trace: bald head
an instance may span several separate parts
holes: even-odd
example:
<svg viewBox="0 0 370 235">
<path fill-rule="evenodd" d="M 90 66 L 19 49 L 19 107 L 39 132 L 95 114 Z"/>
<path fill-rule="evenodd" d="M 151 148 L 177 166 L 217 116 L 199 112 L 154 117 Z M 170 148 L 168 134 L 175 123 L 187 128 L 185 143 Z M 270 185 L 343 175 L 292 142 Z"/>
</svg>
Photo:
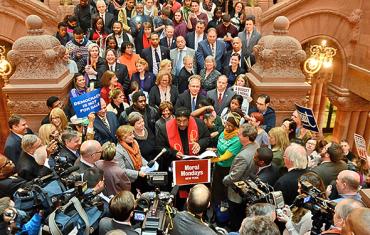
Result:
<svg viewBox="0 0 370 235">
<path fill-rule="evenodd" d="M 187 203 L 188 211 L 195 214 L 199 215 L 206 211 L 209 205 L 210 199 L 210 192 L 208 188 L 203 184 L 197 184 L 191 188 L 187 201 Z"/>
<path fill-rule="evenodd" d="M 99 142 L 95 140 L 88 140 L 84 142 L 83 142 L 80 148 L 80 153 L 82 158 L 86 161 L 92 164 L 93 164 L 98 160 L 99 160 L 101 156 L 102 148 Z"/>
<path fill-rule="evenodd" d="M 345 222 L 345 224 L 341 234 L 346 235 L 353 235 L 351 234 L 361 235 L 370 234 L 370 225 L 369 227 L 370 221 L 370 209 L 368 208 L 357 208 L 352 211 L 347 218 Z"/>
<path fill-rule="evenodd" d="M 337 178 L 337 183 L 336 181 L 337 188 L 339 193 L 344 194 L 352 193 L 356 193 L 359 188 L 360 184 L 360 176 L 357 172 L 348 170 L 344 170 L 340 172 Z"/>
</svg>

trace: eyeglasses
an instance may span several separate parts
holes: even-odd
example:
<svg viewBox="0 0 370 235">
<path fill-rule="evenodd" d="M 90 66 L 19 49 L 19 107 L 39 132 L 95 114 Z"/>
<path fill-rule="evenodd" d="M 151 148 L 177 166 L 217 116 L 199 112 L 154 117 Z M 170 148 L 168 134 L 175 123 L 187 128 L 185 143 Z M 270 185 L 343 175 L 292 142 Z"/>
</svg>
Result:
<svg viewBox="0 0 370 235">
<path fill-rule="evenodd" d="M 93 153 L 89 156 L 92 156 L 96 154 L 101 154 L 102 152 L 103 151 L 98 151 Z"/>
</svg>

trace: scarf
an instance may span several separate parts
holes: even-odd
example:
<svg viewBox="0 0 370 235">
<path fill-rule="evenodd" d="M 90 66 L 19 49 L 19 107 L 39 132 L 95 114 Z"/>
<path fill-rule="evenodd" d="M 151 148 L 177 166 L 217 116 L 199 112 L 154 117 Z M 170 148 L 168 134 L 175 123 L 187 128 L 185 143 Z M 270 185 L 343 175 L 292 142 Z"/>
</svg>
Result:
<svg viewBox="0 0 370 235">
<path fill-rule="evenodd" d="M 172 119 L 166 123 L 166 129 L 170 148 L 176 150 L 181 153 L 184 154 L 182 143 L 176 121 L 176 119 Z M 198 128 L 195 120 L 193 117 L 189 117 L 189 123 L 187 128 L 189 151 L 189 155 L 197 155 L 192 152 L 193 143 L 198 142 L 199 138 Z"/>
<path fill-rule="evenodd" d="M 228 140 L 238 135 L 239 128 L 238 130 L 238 128 L 233 131 L 231 132 L 226 132 L 226 129 L 224 132 L 224 139 L 227 140 Z"/>
<path fill-rule="evenodd" d="M 139 171 L 142 166 L 142 155 L 141 157 L 139 146 L 136 140 L 135 139 L 131 146 L 125 142 L 123 141 L 120 143 L 124 149 L 128 152 L 129 155 L 131 160 L 132 160 L 134 167 L 135 170 Z"/>
</svg>

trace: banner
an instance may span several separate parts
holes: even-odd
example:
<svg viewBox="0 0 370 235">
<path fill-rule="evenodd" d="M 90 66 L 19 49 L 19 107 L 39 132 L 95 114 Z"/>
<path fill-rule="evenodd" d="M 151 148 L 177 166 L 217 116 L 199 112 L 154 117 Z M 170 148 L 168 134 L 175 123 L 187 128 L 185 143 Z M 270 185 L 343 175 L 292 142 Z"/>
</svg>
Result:
<svg viewBox="0 0 370 235">
<path fill-rule="evenodd" d="M 97 112 L 101 109 L 100 102 L 100 89 L 96 89 L 92 91 L 76 97 L 70 99 L 72 105 L 77 117 L 79 118 L 83 118 L 87 117 L 89 113 L 93 112 Z"/>
<path fill-rule="evenodd" d="M 204 159 L 200 160 L 184 160 L 174 161 L 173 164 L 173 181 L 175 185 L 185 185 L 203 183 L 209 183 L 211 179 L 211 161 L 208 159 Z"/>
<path fill-rule="evenodd" d="M 250 96 L 251 98 L 251 88 L 239 86 L 234 86 L 233 89 L 235 93 L 236 94 L 241 95 L 243 98 L 243 102 L 241 108 L 244 113 L 248 114 L 249 107 L 249 103 L 248 100 Z"/>
<path fill-rule="evenodd" d="M 295 104 L 302 123 L 304 128 L 315 132 L 319 132 L 319 130 L 313 112 L 310 108 L 303 107 L 296 104 Z"/>
<path fill-rule="evenodd" d="M 355 133 L 354 136 L 355 145 L 358 153 L 359 157 L 365 160 L 367 160 L 367 156 L 366 143 L 364 137 L 360 135 Z"/>
</svg>

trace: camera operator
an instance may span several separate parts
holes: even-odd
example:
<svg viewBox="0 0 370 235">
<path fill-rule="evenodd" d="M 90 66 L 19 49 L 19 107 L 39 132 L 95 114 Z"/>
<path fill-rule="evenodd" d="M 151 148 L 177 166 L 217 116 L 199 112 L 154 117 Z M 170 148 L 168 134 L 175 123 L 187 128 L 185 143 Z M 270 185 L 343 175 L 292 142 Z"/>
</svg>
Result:
<svg viewBox="0 0 370 235">
<path fill-rule="evenodd" d="M 368 208 L 357 208 L 352 211 L 347 217 L 345 221 L 343 229 L 341 234 L 346 235 L 363 235 L 370 234 L 370 225 L 369 227 L 370 221 L 370 209 Z"/>
<path fill-rule="evenodd" d="M 81 173 L 90 168 L 96 167 L 94 166 L 95 162 L 101 158 L 102 148 L 99 142 L 95 140 L 88 140 L 84 142 L 83 142 L 80 148 L 80 157 L 75 161 L 74 165 L 79 167 L 78 173 Z"/>
<path fill-rule="evenodd" d="M 17 165 L 16 170 L 19 176 L 26 180 L 32 180 L 37 177 L 44 176 L 51 173 L 51 171 L 47 168 L 42 165 L 40 165 L 36 162 L 34 154 L 37 148 L 41 147 L 41 140 L 36 135 L 30 134 L 26 134 L 28 135 L 23 136 L 21 144 L 22 148 L 22 151 L 19 159 Z"/>
<path fill-rule="evenodd" d="M 267 216 L 252 216 L 254 217 L 249 217 L 244 219 L 241 226 L 239 231 L 240 235 L 280 235 L 279 229 L 278 228 L 276 224 Z"/>
<path fill-rule="evenodd" d="M 173 228 L 170 234 L 173 235 L 206 235 L 210 234 L 214 235 L 218 234 L 214 231 L 204 222 L 202 218 L 207 209 L 210 205 L 210 191 L 205 185 L 201 184 L 197 184 L 191 188 L 187 200 L 187 211 L 178 212 L 174 219 Z"/>
<path fill-rule="evenodd" d="M 133 212 L 135 208 L 136 204 L 134 196 L 131 192 L 127 191 L 121 191 L 112 198 L 109 204 L 109 210 L 112 218 L 105 217 L 100 220 L 99 227 L 99 235 L 105 235 L 109 231 L 116 229 L 123 230 L 126 234 L 131 235 L 138 235 L 139 233 L 134 230 L 131 225 L 130 220 L 133 215 Z"/>
<path fill-rule="evenodd" d="M 290 210 L 290 206 L 285 206 L 282 210 L 283 213 L 278 213 L 278 220 L 282 222 L 286 223 L 284 234 L 288 234 L 292 235 L 299 234 L 304 234 L 307 232 L 311 231 L 312 225 L 312 215 L 311 211 L 303 207 L 303 205 L 299 205 L 293 204 Z M 298 194 L 307 194 L 307 192 L 303 191 L 303 182 L 307 182 L 309 183 L 319 190 L 320 190 L 320 194 L 318 196 L 325 198 L 325 187 L 323 182 L 319 175 L 313 172 L 308 172 L 301 175 L 298 180 Z M 306 196 L 311 196 L 310 194 Z"/>
<path fill-rule="evenodd" d="M 4 156 L 4 155 L 0 154 L 0 198 L 3 197 L 8 196 L 12 196 L 17 189 L 24 183 L 26 182 L 26 181 L 15 174 L 15 167 L 12 161 L 11 161 Z"/>
<path fill-rule="evenodd" d="M 38 234 L 39 229 L 40 230 L 43 214 L 42 210 L 34 214 L 30 220 L 24 212 L 15 208 L 14 207 L 14 202 L 8 197 L 0 198 L 0 234 Z"/>
<path fill-rule="evenodd" d="M 323 232 L 322 234 L 333 235 L 337 234 L 341 234 L 341 231 L 344 225 L 344 222 L 348 215 L 355 209 L 364 207 L 364 205 L 360 202 L 353 199 L 344 199 L 338 203 L 335 208 L 335 213 L 333 217 L 333 225 L 330 229 Z"/>
<path fill-rule="evenodd" d="M 246 208 L 246 217 L 263 216 L 268 216 L 273 221 L 275 221 L 276 217 L 276 208 L 274 205 L 267 203 L 256 203 Z"/>
<path fill-rule="evenodd" d="M 79 151 L 81 144 L 81 140 L 80 136 L 78 132 L 73 130 L 67 130 L 62 133 L 61 140 L 62 138 L 62 143 L 61 148 L 59 153 L 60 157 L 65 158 L 68 163 L 72 165 L 73 165 L 76 160 L 80 156 Z"/>
</svg>

